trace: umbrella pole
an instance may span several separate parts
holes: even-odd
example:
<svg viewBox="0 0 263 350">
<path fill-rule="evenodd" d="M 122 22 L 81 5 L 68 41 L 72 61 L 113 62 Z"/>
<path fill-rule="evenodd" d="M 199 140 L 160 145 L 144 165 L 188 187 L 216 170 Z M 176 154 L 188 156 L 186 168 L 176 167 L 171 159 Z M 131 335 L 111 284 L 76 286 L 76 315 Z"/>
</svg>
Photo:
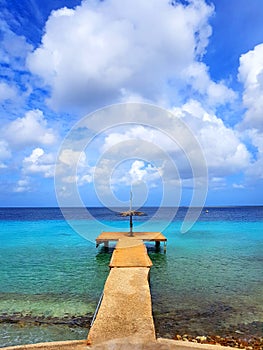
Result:
<svg viewBox="0 0 263 350">
<path fill-rule="evenodd" d="M 132 201 L 133 195 L 131 189 L 130 191 L 130 236 L 133 236 L 133 228 L 132 213 Z"/>
<path fill-rule="evenodd" d="M 130 236 L 133 236 L 133 224 L 131 212 L 130 214 Z"/>
</svg>

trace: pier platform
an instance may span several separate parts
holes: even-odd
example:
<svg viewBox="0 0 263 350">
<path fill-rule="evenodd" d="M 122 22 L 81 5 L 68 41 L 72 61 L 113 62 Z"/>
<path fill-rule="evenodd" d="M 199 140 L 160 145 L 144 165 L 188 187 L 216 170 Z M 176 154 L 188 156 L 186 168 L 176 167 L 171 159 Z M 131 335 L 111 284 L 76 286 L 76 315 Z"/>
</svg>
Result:
<svg viewBox="0 0 263 350">
<path fill-rule="evenodd" d="M 161 242 L 164 242 L 164 252 L 166 252 L 166 244 L 167 240 L 165 236 L 160 232 L 133 232 L 133 234 L 131 237 L 130 232 L 108 232 L 104 231 L 97 237 L 96 242 L 96 246 L 97 248 L 100 244 L 104 244 L 105 247 L 108 247 L 109 243 L 118 241 L 121 239 L 125 238 L 141 240 L 144 242 L 155 242 L 155 246 L 158 248 L 159 247 Z"/>
</svg>

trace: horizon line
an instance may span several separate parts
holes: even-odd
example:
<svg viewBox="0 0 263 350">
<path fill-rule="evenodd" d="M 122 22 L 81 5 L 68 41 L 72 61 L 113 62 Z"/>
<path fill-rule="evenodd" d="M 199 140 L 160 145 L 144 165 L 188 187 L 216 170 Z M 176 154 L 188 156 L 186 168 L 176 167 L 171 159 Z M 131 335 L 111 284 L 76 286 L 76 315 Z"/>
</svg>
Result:
<svg viewBox="0 0 263 350">
<path fill-rule="evenodd" d="M 1 206 L 0 204 L 0 209 L 85 209 L 89 208 L 98 209 L 108 209 L 127 208 L 127 206 L 120 206 L 116 207 L 116 206 L 111 207 L 101 206 L 87 206 L 83 207 L 75 206 L 67 206 L 63 207 L 55 206 Z M 161 206 L 149 205 L 138 207 L 141 208 L 199 208 L 227 208 L 248 207 L 263 207 L 263 204 L 250 204 L 238 205 L 232 204 L 230 205 L 216 205 L 194 206 L 189 206 L 185 205 L 179 206 Z"/>
</svg>

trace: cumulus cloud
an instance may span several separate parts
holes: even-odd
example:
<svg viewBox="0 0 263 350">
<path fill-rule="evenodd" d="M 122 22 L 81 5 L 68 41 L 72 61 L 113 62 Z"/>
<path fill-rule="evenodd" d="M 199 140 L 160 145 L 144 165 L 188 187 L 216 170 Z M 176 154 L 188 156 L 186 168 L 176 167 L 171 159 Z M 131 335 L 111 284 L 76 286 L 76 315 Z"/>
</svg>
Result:
<svg viewBox="0 0 263 350">
<path fill-rule="evenodd" d="M 243 189 L 246 187 L 242 184 L 233 183 L 233 188 L 238 189 Z"/>
<path fill-rule="evenodd" d="M 43 112 L 39 110 L 33 110 L 27 112 L 24 117 L 18 118 L 6 125 L 2 132 L 6 141 L 14 148 L 18 148 L 35 145 L 49 145 L 53 144 L 56 140 L 56 136 L 54 130 L 53 130 L 47 126 L 47 121 L 44 117 Z"/>
<path fill-rule="evenodd" d="M 250 139 L 253 146 L 254 146 L 256 150 L 254 158 L 250 165 L 250 167 L 245 171 L 246 178 L 249 183 L 254 183 L 263 180 L 263 133 L 255 129 L 250 129 L 247 133 Z"/>
<path fill-rule="evenodd" d="M 179 3 L 160 0 L 140 1 L 97 0 L 92 2 L 84 1 L 75 10 L 65 8 L 52 12 L 46 24 L 45 32 L 40 47 L 28 56 L 28 65 L 32 73 L 39 75 L 51 89 L 50 105 L 55 108 L 82 105 L 98 105 L 121 100 L 129 95 L 143 98 L 154 101 L 158 101 L 172 95 L 174 100 L 177 91 L 191 85 L 193 90 L 197 90 L 207 98 L 210 103 L 225 103 L 233 98 L 233 92 L 221 82 L 217 84 L 210 79 L 207 67 L 203 64 L 197 63 L 205 52 L 211 30 L 208 20 L 213 12 L 213 7 L 202 0 L 192 0 L 186 5 Z"/>
<path fill-rule="evenodd" d="M 160 177 L 161 173 L 161 169 L 157 169 L 150 164 L 146 164 L 142 161 L 137 160 L 133 162 L 129 171 L 129 174 L 131 179 L 130 183 L 135 183 L 135 184 L 142 181 L 152 181 Z"/>
<path fill-rule="evenodd" d="M 19 180 L 13 190 L 18 193 L 26 192 L 31 190 L 29 178 L 27 177 L 23 179 L 21 179 Z"/>
<path fill-rule="evenodd" d="M 186 69 L 184 73 L 186 81 L 188 82 L 195 92 L 196 91 L 201 96 L 205 96 L 209 105 L 214 106 L 220 105 L 233 102 L 237 97 L 236 93 L 231 89 L 227 87 L 223 81 L 217 83 L 211 80 L 209 75 L 208 68 L 204 63 L 200 62 L 194 62 L 193 64 L 189 65 Z"/>
<path fill-rule="evenodd" d="M 0 101 L 4 107 L 3 111 L 8 113 L 11 110 L 13 114 L 12 106 L 22 104 L 31 91 L 30 82 L 30 74 L 26 65 L 26 59 L 28 55 L 32 50 L 32 46 L 27 42 L 25 36 L 18 35 L 11 30 L 7 22 L 1 19 L 0 20 L 1 33 L 0 40 L 0 54 L 1 68 L 0 91 Z"/>
<path fill-rule="evenodd" d="M 142 158 L 154 161 L 158 166 L 162 167 L 163 174 L 172 180 L 175 175 L 173 167 L 168 166 L 166 158 L 164 163 L 163 155 L 168 154 L 174 159 L 182 179 L 187 179 L 192 177 L 191 169 L 183 153 L 191 156 L 191 165 L 195 164 L 198 169 L 198 156 L 195 163 L 194 149 L 189 135 L 184 135 L 183 130 L 176 131 L 176 126 L 175 122 L 177 118 L 185 122 L 192 132 L 194 136 L 199 142 L 205 157 L 211 178 L 219 178 L 226 175 L 230 175 L 247 169 L 251 160 L 251 156 L 245 145 L 240 139 L 240 135 L 231 128 L 226 126 L 222 120 L 210 111 L 207 111 L 197 100 L 191 100 L 182 106 L 173 109 L 172 111 L 175 117 L 166 120 L 167 125 L 166 128 L 172 130 L 171 134 L 175 139 L 171 139 L 168 134 L 159 130 L 141 125 L 133 126 L 129 126 L 124 130 L 114 131 L 105 136 L 101 149 L 102 154 L 108 152 L 117 158 L 122 155 L 137 154 L 142 156 Z M 183 152 L 180 147 L 180 143 L 183 145 Z M 135 140 L 131 147 L 131 140 Z M 185 142 L 181 143 L 182 138 Z"/>
<path fill-rule="evenodd" d="M 151 144 L 159 145 L 158 146 L 166 151 L 175 151 L 175 149 L 179 150 L 178 149 L 173 141 L 166 135 L 159 130 L 151 128 L 146 126 L 141 125 L 132 126 L 127 128 L 124 132 L 118 131 L 114 132 L 110 132 L 105 138 L 104 142 L 101 148 L 101 151 L 104 152 L 112 148 L 115 144 L 120 144 L 120 148 L 115 148 L 116 153 L 120 154 L 121 149 L 124 145 L 120 143 L 131 140 L 144 140 L 149 142 L 148 152 L 147 151 L 147 144 L 142 145 L 144 146 L 143 152 L 145 156 L 148 153 L 148 155 L 153 155 L 153 152 L 161 153 L 151 146 Z M 137 147 L 140 148 L 140 143 L 137 143 Z M 128 152 L 125 148 L 123 152 Z"/>
<path fill-rule="evenodd" d="M 211 177 L 210 182 L 210 188 L 213 188 L 213 190 L 219 190 L 219 191 L 225 188 L 226 186 L 226 179 L 223 177 Z"/>
<path fill-rule="evenodd" d="M 17 93 L 16 88 L 12 87 L 6 83 L 4 82 L 0 82 L 0 102 L 2 102 L 6 100 L 10 100 L 15 98 L 17 95 Z"/>
<path fill-rule="evenodd" d="M 193 168 L 196 172 L 194 180 L 202 187 L 202 177 L 198 178 L 198 169 L 203 166 L 195 143 L 197 139 L 203 152 L 209 172 L 211 188 L 220 189 L 227 185 L 225 177 L 247 170 L 251 164 L 251 155 L 246 146 L 240 138 L 240 134 L 228 126 L 210 110 L 206 110 L 201 103 L 195 100 L 190 100 L 181 107 L 173 108 L 172 113 L 165 120 L 165 126 L 161 124 L 163 119 L 157 115 L 159 128 L 150 127 L 152 120 L 147 117 L 155 118 L 153 110 L 145 114 L 145 123 L 140 125 L 125 124 L 125 112 L 122 113 L 122 126 L 113 128 L 101 135 L 96 145 L 99 152 L 98 157 L 103 159 L 97 163 L 94 173 L 96 182 L 105 189 L 111 176 L 111 182 L 115 187 L 128 186 L 132 183 L 143 181 L 153 185 L 160 178 L 167 183 L 177 186 L 181 183 L 189 188 L 193 187 Z M 65 154 L 69 162 L 79 158 L 80 153 L 72 154 L 68 150 Z M 191 130 L 192 134 L 186 132 L 185 128 L 180 127 L 181 122 L 186 124 Z M 124 166 L 122 162 L 130 160 L 130 166 Z M 88 172 L 88 179 L 91 183 L 91 174 Z M 83 135 L 83 127 L 78 131 Z M 93 121 L 88 120 L 94 126 Z M 143 113 L 138 110 L 139 115 Z M 91 149 L 87 149 L 88 154 Z"/>
<path fill-rule="evenodd" d="M 32 45 L 28 44 L 25 37 L 16 34 L 11 30 L 6 22 L 0 19 L 0 25 L 2 30 L 2 34 L 0 40 L 1 43 L 0 48 L 0 55 L 1 61 L 14 69 L 21 71 L 24 71 L 25 67 L 25 61 L 28 54 L 32 49 Z"/>
<path fill-rule="evenodd" d="M 226 126 L 223 121 L 214 114 L 205 110 L 199 102 L 194 100 L 191 100 L 180 108 L 176 108 L 173 112 L 179 117 L 183 119 L 192 130 L 199 141 L 203 150 L 207 163 L 210 175 L 216 178 L 229 175 L 246 169 L 249 165 L 251 156 L 244 143 L 240 139 L 238 134 L 231 128 Z"/>
<path fill-rule="evenodd" d="M 63 149 L 59 156 L 59 161 L 64 165 L 71 167 L 76 167 L 77 163 L 80 166 L 84 166 L 86 161 L 86 156 L 84 152 L 76 151 L 72 149 L 68 148 L 64 149 Z"/>
<path fill-rule="evenodd" d="M 47 178 L 53 177 L 54 175 L 55 158 L 54 155 L 50 154 L 46 154 L 42 148 L 35 148 L 29 156 L 24 158 L 23 163 L 23 173 L 32 175 L 35 174 L 40 174 Z"/>
<path fill-rule="evenodd" d="M 3 140 L 0 140 L 0 169 L 6 168 L 8 166 L 3 162 L 7 159 L 11 157 L 11 152 L 9 148 L 7 143 Z"/>
<path fill-rule="evenodd" d="M 263 131 L 263 44 L 258 45 L 252 50 L 242 55 L 241 55 L 240 59 L 239 74 L 238 73 L 239 81 L 244 85 L 243 102 L 246 109 L 247 109 L 243 120 L 239 127 L 243 128 L 254 128 Z"/>
<path fill-rule="evenodd" d="M 119 171 L 116 171 L 116 174 L 113 174 L 112 178 L 112 182 L 115 186 L 120 183 L 126 185 L 126 186 L 137 185 L 143 182 L 147 183 L 150 186 L 155 186 L 155 181 L 159 179 L 162 175 L 162 169 L 154 166 L 141 160 L 135 160 L 129 165 L 127 171 L 125 167 Z"/>
<path fill-rule="evenodd" d="M 93 177 L 94 167 L 91 167 L 88 163 L 86 155 L 84 151 L 77 151 L 70 148 L 64 148 L 59 155 L 59 158 L 56 164 L 56 176 L 62 176 L 62 182 L 67 184 L 78 183 L 78 185 L 82 186 L 93 181 Z"/>
</svg>

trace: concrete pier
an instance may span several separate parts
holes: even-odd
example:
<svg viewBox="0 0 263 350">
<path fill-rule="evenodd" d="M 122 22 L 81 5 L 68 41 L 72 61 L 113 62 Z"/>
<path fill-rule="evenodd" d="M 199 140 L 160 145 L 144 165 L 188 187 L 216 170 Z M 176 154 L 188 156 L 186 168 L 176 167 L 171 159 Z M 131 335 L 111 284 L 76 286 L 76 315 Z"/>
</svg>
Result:
<svg viewBox="0 0 263 350">
<path fill-rule="evenodd" d="M 154 324 L 152 314 L 151 295 L 148 281 L 149 277 L 150 268 L 152 264 L 142 240 L 135 237 L 122 237 L 119 240 L 114 251 L 109 265 L 111 269 L 105 285 L 102 301 L 97 315 L 88 335 L 88 343 L 92 345 L 115 339 L 128 339 L 132 341 L 140 340 L 143 343 L 151 343 L 156 341 Z"/>
<path fill-rule="evenodd" d="M 109 264 L 110 268 L 117 267 L 151 267 L 152 263 L 147 253 L 147 250 L 142 240 L 135 239 L 131 238 L 121 239 L 118 242 L 114 251 L 113 252 L 111 260 Z"/>
<path fill-rule="evenodd" d="M 88 335 L 88 343 L 92 345 L 115 339 L 120 339 L 139 340 L 143 343 L 156 341 L 154 324 L 152 316 L 151 298 L 148 281 L 149 268 L 139 267 L 133 268 L 112 268 L 106 282 L 102 302 L 98 314 L 92 327 Z"/>
</svg>

